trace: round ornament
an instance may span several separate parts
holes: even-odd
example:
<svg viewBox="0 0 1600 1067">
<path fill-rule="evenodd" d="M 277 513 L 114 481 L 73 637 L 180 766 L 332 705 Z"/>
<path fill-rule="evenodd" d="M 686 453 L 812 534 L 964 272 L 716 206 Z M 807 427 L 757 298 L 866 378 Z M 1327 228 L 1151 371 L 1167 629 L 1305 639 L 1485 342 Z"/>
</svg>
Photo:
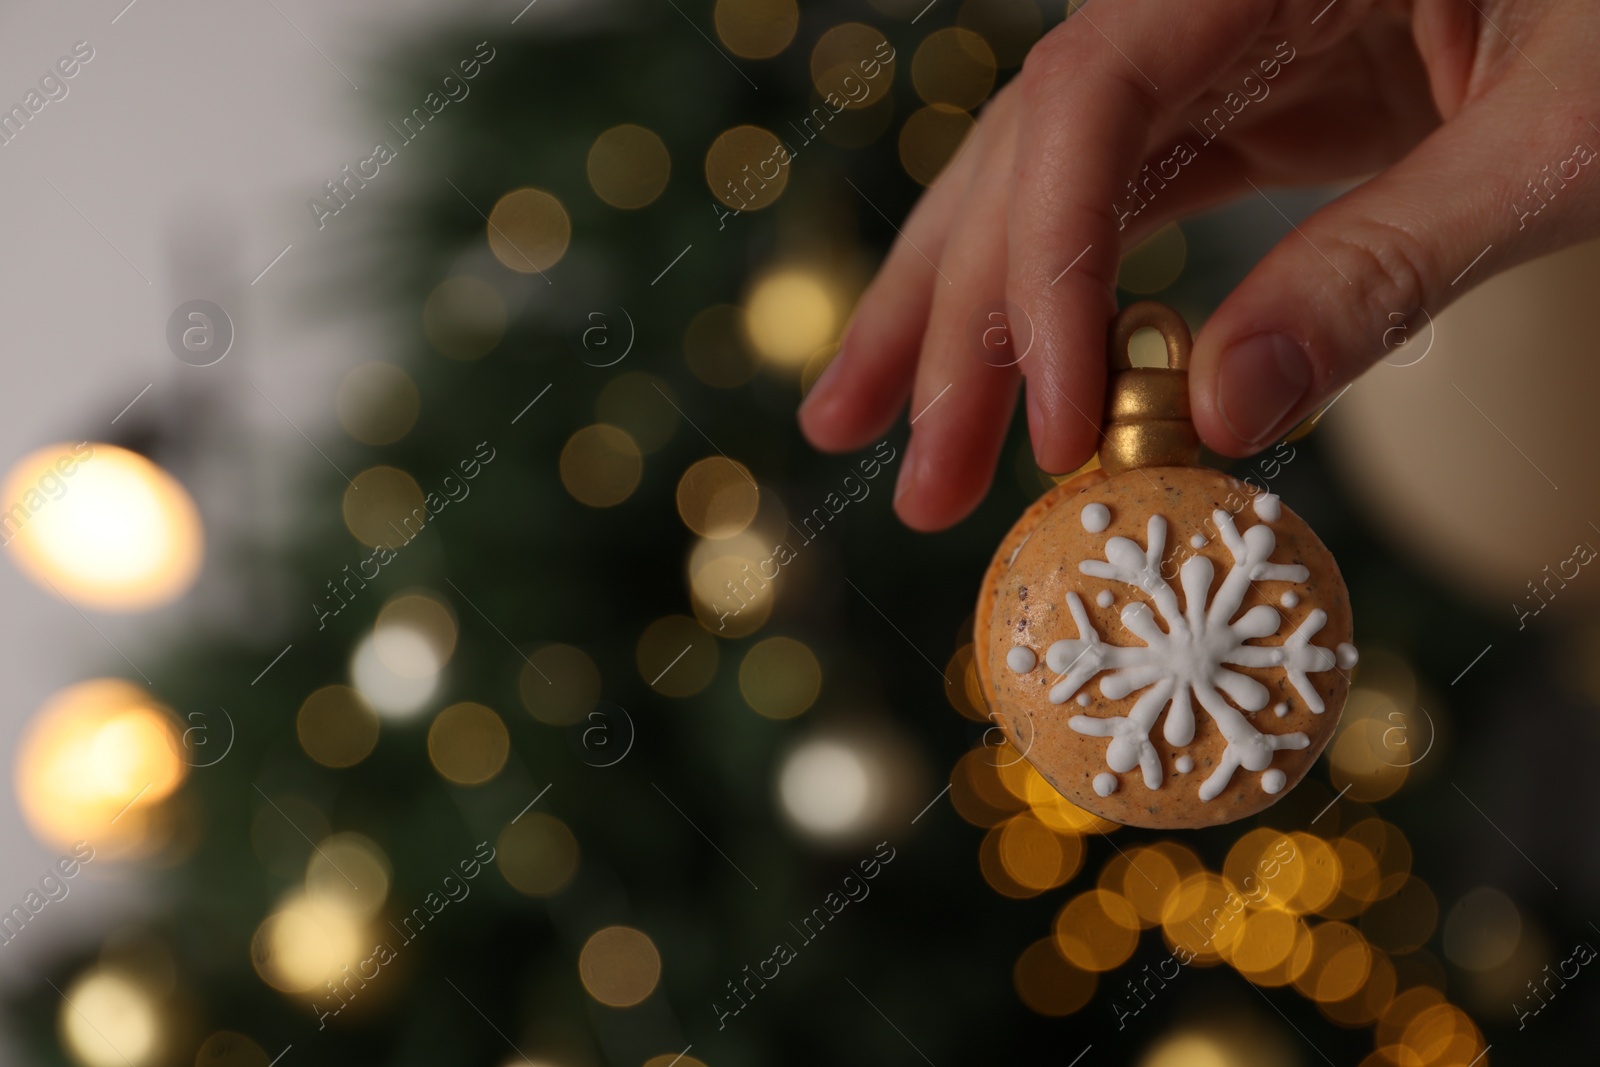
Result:
<svg viewBox="0 0 1600 1067">
<path fill-rule="evenodd" d="M 1335 731 L 1356 659 L 1349 595 L 1334 559 L 1315 533 L 1276 496 L 1197 463 L 1199 448 L 1188 407 L 1189 330 L 1179 315 L 1163 305 L 1145 301 L 1122 311 L 1113 324 L 1107 423 L 1098 466 L 1061 483 L 1029 508 L 1002 542 L 985 577 L 975 616 L 975 662 L 993 715 L 1011 742 L 1056 789 L 1078 806 L 1117 823 L 1158 828 L 1191 828 L 1225 823 L 1256 813 L 1278 800 L 1304 776 Z M 1127 355 L 1131 335 L 1144 327 L 1158 328 L 1167 343 L 1167 368 L 1132 368 Z"/>
</svg>

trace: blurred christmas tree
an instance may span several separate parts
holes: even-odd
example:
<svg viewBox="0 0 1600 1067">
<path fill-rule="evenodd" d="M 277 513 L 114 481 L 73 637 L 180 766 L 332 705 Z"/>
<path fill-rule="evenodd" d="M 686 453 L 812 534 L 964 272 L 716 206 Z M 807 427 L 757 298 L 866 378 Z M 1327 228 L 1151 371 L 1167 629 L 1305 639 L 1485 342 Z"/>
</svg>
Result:
<svg viewBox="0 0 1600 1067">
<path fill-rule="evenodd" d="M 900 437 L 850 458 L 815 455 L 798 437 L 792 414 L 898 220 L 1047 22 L 1032 0 L 968 0 L 957 13 L 877 0 L 881 8 L 797 9 L 788 0 L 724 0 L 564 31 L 559 21 L 432 40 L 394 63 L 405 75 L 383 108 L 385 148 L 351 167 L 311 208 L 319 225 L 342 226 L 366 204 L 388 220 L 359 292 L 410 325 L 404 352 L 350 372 L 336 401 L 350 441 L 321 444 L 331 462 L 309 468 L 306 515 L 284 559 L 305 614 L 275 634 L 196 636 L 138 687 L 74 691 L 57 712 L 68 725 L 116 707 L 136 719 L 105 802 L 63 815 L 42 832 L 65 845 L 87 839 L 102 864 L 144 859 L 159 883 L 145 920 L 7 1001 L 34 1062 L 144 1065 L 346 1062 L 585 1065 L 988 1061 L 1031 1054 L 1129 1058 L 1181 1019 L 1255 1019 L 1219 1036 L 1188 1030 L 1190 1062 L 1267 1063 L 1302 1032 L 1285 1056 L 1353 1063 L 1379 1043 L 1433 1042 L 1463 1064 L 1483 1046 L 1470 1020 L 1446 1003 L 1442 966 L 1423 948 L 1435 925 L 1404 834 L 1363 805 L 1399 790 L 1408 772 L 1370 746 L 1335 758 L 1334 787 L 1309 783 L 1258 822 L 1167 841 L 1106 826 L 1063 803 L 986 729 L 964 619 L 989 552 L 1021 508 L 1047 485 L 1016 433 L 989 505 L 953 533 L 912 536 L 888 510 Z M 1311 447 L 1265 470 L 1350 565 L 1357 604 L 1381 583 L 1383 603 L 1420 595 L 1418 579 L 1392 573 L 1342 509 Z M 1187 940 L 1183 919 L 1209 913 L 1289 834 L 1306 859 L 1285 906 L 1253 912 L 1226 939 L 1192 946 L 1199 967 L 1180 996 L 1148 982 Z M 1130 258 L 1123 283 L 1201 315 L 1243 263 L 1170 228 Z M 82 731 L 39 751 L 87 774 Z M 1378 687 L 1409 685 L 1410 667 L 1377 657 Z M 408 173 L 405 204 L 377 198 L 386 170 Z"/>
</svg>

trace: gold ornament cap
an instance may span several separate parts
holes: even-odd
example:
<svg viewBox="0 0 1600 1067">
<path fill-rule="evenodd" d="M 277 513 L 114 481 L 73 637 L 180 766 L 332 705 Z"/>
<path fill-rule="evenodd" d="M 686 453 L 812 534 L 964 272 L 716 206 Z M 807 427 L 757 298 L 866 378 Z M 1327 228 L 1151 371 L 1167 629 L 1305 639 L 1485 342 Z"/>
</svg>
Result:
<svg viewBox="0 0 1600 1067">
<path fill-rule="evenodd" d="M 1155 301 L 1141 301 L 1121 310 L 1111 325 L 1108 348 L 1110 364 L 1104 438 L 1099 454 L 1101 466 L 1110 474 L 1142 467 L 1195 466 L 1199 458 L 1199 440 L 1191 419 L 1187 372 L 1192 340 L 1186 321 L 1174 309 Z M 1157 330 L 1165 341 L 1168 357 L 1166 367 L 1133 368 L 1128 347 L 1134 334 L 1147 327 Z"/>
</svg>

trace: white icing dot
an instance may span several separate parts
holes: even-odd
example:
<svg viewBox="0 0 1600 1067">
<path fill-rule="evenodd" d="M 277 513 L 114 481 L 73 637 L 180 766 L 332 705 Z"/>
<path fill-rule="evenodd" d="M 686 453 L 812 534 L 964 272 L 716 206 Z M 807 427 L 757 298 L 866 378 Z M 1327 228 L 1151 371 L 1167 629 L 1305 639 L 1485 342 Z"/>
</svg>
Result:
<svg viewBox="0 0 1600 1067">
<path fill-rule="evenodd" d="M 1014 646 L 1007 654 L 1007 664 L 1013 672 L 1024 674 L 1033 670 L 1037 662 L 1037 656 L 1032 650 L 1023 646 Z"/>
<path fill-rule="evenodd" d="M 1253 504 L 1254 511 L 1258 517 L 1267 522 L 1277 521 L 1281 515 L 1281 509 L 1279 497 L 1274 494 L 1262 493 L 1255 497 Z"/>
<path fill-rule="evenodd" d="M 1191 772 L 1195 766 L 1192 758 L 1185 754 L 1177 757 L 1174 763 L 1175 769 L 1180 773 L 1186 774 Z"/>
<path fill-rule="evenodd" d="M 1083 707 L 1087 707 L 1091 702 L 1091 696 L 1086 692 L 1081 692 L 1076 699 L 1078 704 Z"/>
<path fill-rule="evenodd" d="M 1358 663 L 1359 655 L 1357 649 L 1351 644 L 1347 642 L 1341 642 L 1336 649 L 1337 664 L 1340 668 L 1347 670 Z"/>
<path fill-rule="evenodd" d="M 1284 702 L 1280 702 L 1274 705 L 1273 710 L 1275 714 L 1279 719 L 1287 716 L 1290 710 L 1288 704 Z"/>
<path fill-rule="evenodd" d="M 1108 527 L 1110 520 L 1110 511 L 1104 504 L 1092 503 L 1083 508 L 1081 515 L 1081 521 L 1085 530 L 1094 533 L 1102 532 Z"/>
<path fill-rule="evenodd" d="M 1201 533 L 1196 533 L 1188 540 L 1191 547 L 1198 550 L 1206 546 L 1209 540 Z"/>
<path fill-rule="evenodd" d="M 1280 602 L 1283 607 L 1287 609 L 1293 609 L 1299 604 L 1299 598 L 1297 594 L 1291 591 L 1285 591 L 1280 598 Z"/>
<path fill-rule="evenodd" d="M 1107 772 L 1102 772 L 1093 779 L 1093 788 L 1096 794 L 1102 797 L 1107 797 L 1118 789 L 1119 781 L 1115 774 Z"/>
<path fill-rule="evenodd" d="M 1096 597 L 1096 602 L 1099 607 L 1104 608 L 1110 608 L 1114 601 L 1114 596 L 1110 590 L 1102 590 Z"/>
<path fill-rule="evenodd" d="M 1263 773 L 1261 780 L 1262 789 L 1269 794 L 1276 794 L 1282 791 L 1286 784 L 1287 776 L 1281 769 L 1270 769 Z"/>
</svg>

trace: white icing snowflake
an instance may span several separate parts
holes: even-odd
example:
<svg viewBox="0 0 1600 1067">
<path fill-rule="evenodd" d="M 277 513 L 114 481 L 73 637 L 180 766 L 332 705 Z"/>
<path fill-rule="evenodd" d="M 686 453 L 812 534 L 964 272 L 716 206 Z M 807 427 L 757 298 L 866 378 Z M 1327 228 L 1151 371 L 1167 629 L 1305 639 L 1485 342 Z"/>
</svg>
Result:
<svg viewBox="0 0 1600 1067">
<path fill-rule="evenodd" d="M 1144 645 L 1121 646 L 1102 643 L 1075 591 L 1066 595 L 1080 637 L 1055 642 L 1045 654 L 1045 664 L 1061 678 L 1048 693 L 1051 703 L 1064 704 L 1101 672 L 1100 692 L 1112 701 L 1144 689 L 1127 716 L 1105 717 L 1074 715 L 1067 724 L 1081 735 L 1112 738 L 1105 754 L 1108 767 L 1120 773 L 1141 767 L 1146 787 L 1157 790 L 1164 783 L 1161 762 L 1148 734 L 1165 710 L 1164 740 L 1177 748 L 1190 744 L 1196 729 L 1191 693 L 1227 740 L 1219 765 L 1198 789 L 1201 801 L 1220 795 L 1238 768 L 1266 772 L 1277 749 L 1304 749 L 1311 743 L 1305 733 L 1263 734 L 1239 711 L 1257 712 L 1271 700 L 1267 688 L 1228 665 L 1257 668 L 1280 666 L 1311 712 L 1321 714 L 1326 706 L 1307 675 L 1335 668 L 1335 650 L 1309 643 L 1328 621 L 1326 611 L 1316 607 L 1280 646 L 1250 645 L 1246 641 L 1276 635 L 1283 620 L 1278 610 L 1263 603 L 1235 617 L 1253 581 L 1303 582 L 1310 576 L 1306 566 L 1269 563 L 1277 539 L 1265 521 L 1240 533 L 1229 513 L 1217 509 L 1212 520 L 1235 561 L 1207 605 L 1214 569 L 1210 559 L 1196 554 L 1185 561 L 1178 572 L 1188 610 L 1180 608 L 1176 593 L 1160 573 L 1167 537 L 1167 521 L 1157 514 L 1149 517 L 1146 549 L 1127 537 L 1113 537 L 1105 544 L 1105 559 L 1080 562 L 1081 573 L 1139 588 L 1151 597 L 1165 630 L 1148 604 L 1136 600 L 1122 609 L 1121 622 Z M 1281 776 L 1261 780 L 1270 793 L 1283 787 Z"/>
</svg>

